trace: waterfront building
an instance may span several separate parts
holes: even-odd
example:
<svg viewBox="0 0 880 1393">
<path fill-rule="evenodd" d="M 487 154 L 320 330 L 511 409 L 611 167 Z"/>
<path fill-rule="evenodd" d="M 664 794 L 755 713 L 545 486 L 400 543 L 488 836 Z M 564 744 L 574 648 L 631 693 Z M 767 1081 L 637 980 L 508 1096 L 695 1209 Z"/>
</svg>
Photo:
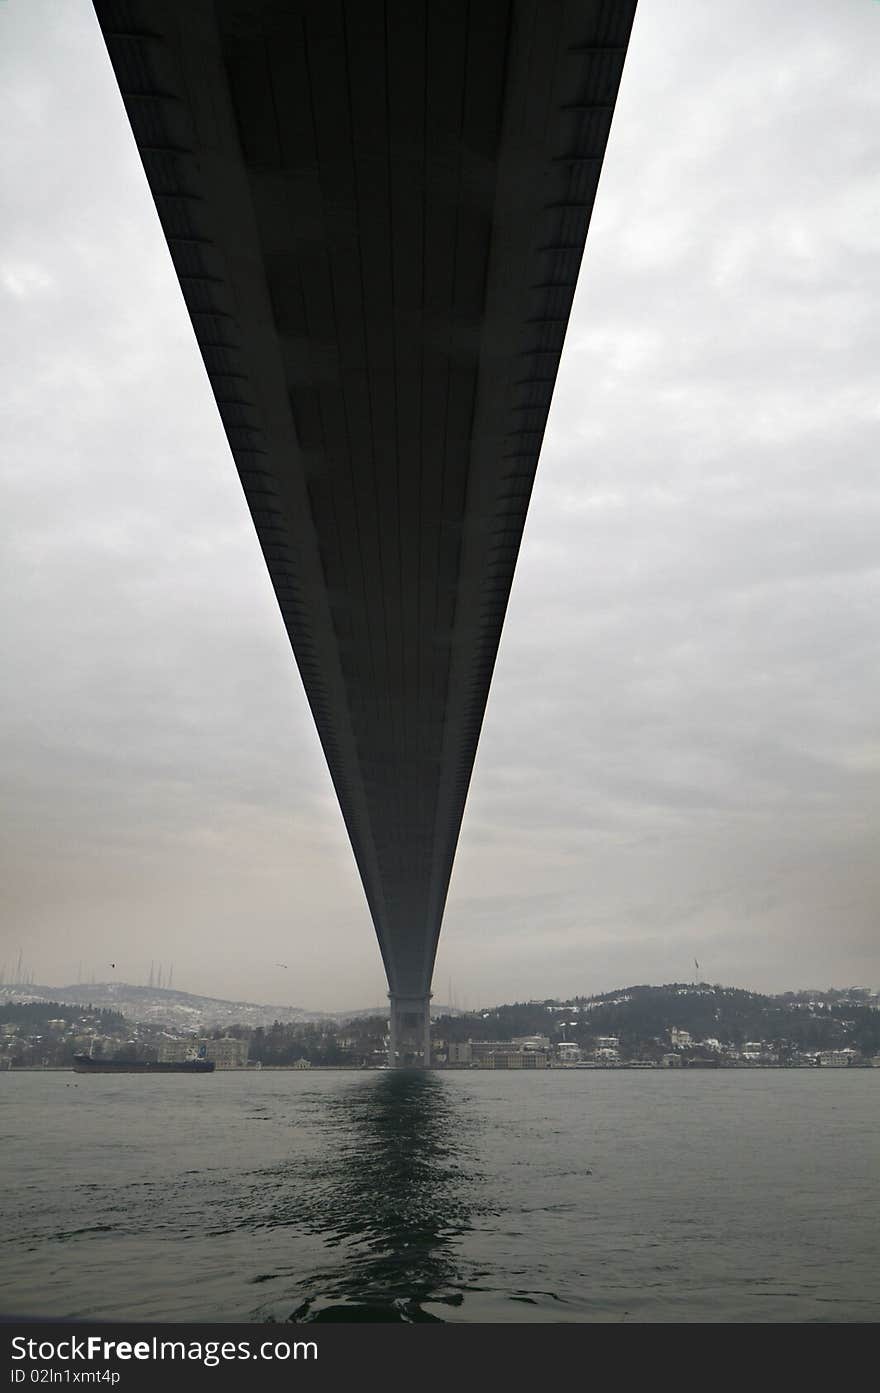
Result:
<svg viewBox="0 0 880 1393">
<path fill-rule="evenodd" d="M 204 1047 L 204 1057 L 215 1064 L 216 1069 L 226 1069 L 243 1068 L 247 1065 L 249 1046 L 248 1041 L 229 1037 L 224 1037 L 220 1039 L 204 1039 L 198 1043 Z"/>
<path fill-rule="evenodd" d="M 619 1061 L 619 1036 L 597 1036 L 594 1058 L 599 1062 L 610 1063 Z"/>
<path fill-rule="evenodd" d="M 534 1047 L 534 1042 L 546 1037 L 523 1037 L 515 1041 L 486 1041 L 448 1042 L 448 1064 L 453 1067 L 514 1069 L 545 1068 L 548 1061 L 548 1049 Z"/>
<path fill-rule="evenodd" d="M 473 1040 L 469 1042 L 471 1049 L 472 1063 L 479 1063 L 493 1054 L 509 1052 L 515 1048 L 513 1042 L 509 1040 L 479 1041 Z"/>
<path fill-rule="evenodd" d="M 857 1052 L 850 1048 L 826 1050 L 818 1052 L 816 1063 L 821 1067 L 830 1067 L 834 1068 L 847 1067 L 857 1059 Z"/>
<path fill-rule="evenodd" d="M 171 1038 L 160 1041 L 158 1053 L 159 1061 L 165 1063 L 178 1063 L 183 1062 L 196 1056 L 198 1052 L 198 1044 L 194 1039 L 184 1038 Z"/>
<path fill-rule="evenodd" d="M 543 1052 L 532 1050 L 509 1050 L 497 1051 L 484 1057 L 481 1067 L 499 1070 L 526 1070 L 543 1069 L 547 1067 L 547 1055 Z"/>
</svg>

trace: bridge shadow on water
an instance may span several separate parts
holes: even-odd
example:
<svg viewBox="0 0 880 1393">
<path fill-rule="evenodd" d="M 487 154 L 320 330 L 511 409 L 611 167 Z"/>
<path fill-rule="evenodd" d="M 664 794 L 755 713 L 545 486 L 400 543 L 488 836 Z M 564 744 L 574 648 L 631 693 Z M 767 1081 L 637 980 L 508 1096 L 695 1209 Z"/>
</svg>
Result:
<svg viewBox="0 0 880 1393">
<path fill-rule="evenodd" d="M 437 1321 L 443 1317 L 424 1308 L 460 1306 L 464 1300 L 454 1241 L 469 1229 L 476 1207 L 478 1186 L 467 1141 L 467 1123 L 439 1079 L 425 1072 L 400 1070 L 370 1077 L 328 1099 L 322 1126 L 320 1176 L 313 1175 L 308 1195 L 300 1185 L 297 1228 L 320 1236 L 325 1247 L 340 1248 L 340 1261 L 298 1282 L 303 1298 L 286 1319 L 294 1322 Z"/>
</svg>

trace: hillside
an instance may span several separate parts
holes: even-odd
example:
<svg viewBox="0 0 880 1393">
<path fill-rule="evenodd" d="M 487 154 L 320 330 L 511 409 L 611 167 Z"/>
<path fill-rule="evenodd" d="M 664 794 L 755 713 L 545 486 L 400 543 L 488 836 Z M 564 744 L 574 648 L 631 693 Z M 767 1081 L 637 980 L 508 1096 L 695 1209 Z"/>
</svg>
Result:
<svg viewBox="0 0 880 1393">
<path fill-rule="evenodd" d="M 288 1024 L 326 1019 L 324 1015 L 297 1007 L 260 1004 L 200 996 L 172 989 L 138 986 L 122 982 L 112 983 L 79 984 L 61 987 L 32 984 L 27 986 L 15 985 L 0 987 L 0 1000 L 33 1001 L 50 1000 L 67 1005 L 90 1005 L 120 1012 L 131 1021 L 148 1024 L 164 1025 L 184 1033 L 210 1030 L 237 1023 L 253 1027 L 270 1025 L 276 1020 Z"/>
<path fill-rule="evenodd" d="M 563 1002 L 550 1000 L 504 1005 L 443 1022 L 447 1038 L 456 1042 L 471 1039 L 505 1039 L 532 1034 L 548 1035 L 553 1043 L 565 1039 L 588 1047 L 600 1036 L 619 1036 L 623 1053 L 635 1054 L 647 1044 L 667 1042 L 670 1028 L 688 1031 L 695 1041 L 710 1039 L 738 1048 L 748 1041 L 762 1041 L 798 1050 L 827 1049 L 848 1045 L 870 1055 L 880 1052 L 880 999 L 866 987 L 766 995 L 720 985 L 671 983 L 661 986 L 635 985 L 592 997 L 575 997 Z"/>
</svg>

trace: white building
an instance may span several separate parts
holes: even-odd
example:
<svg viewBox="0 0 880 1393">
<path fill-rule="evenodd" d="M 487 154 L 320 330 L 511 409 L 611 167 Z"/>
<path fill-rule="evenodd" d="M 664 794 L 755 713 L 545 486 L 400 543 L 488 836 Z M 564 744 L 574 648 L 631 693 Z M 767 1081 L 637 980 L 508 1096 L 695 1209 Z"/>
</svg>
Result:
<svg viewBox="0 0 880 1393">
<path fill-rule="evenodd" d="M 849 1047 L 837 1050 L 830 1050 L 820 1051 L 817 1056 L 817 1064 L 821 1067 L 832 1067 L 836 1068 L 847 1067 L 857 1058 L 857 1053 Z"/>
<path fill-rule="evenodd" d="M 487 1056 L 481 1061 L 482 1067 L 499 1070 L 505 1069 L 512 1070 L 528 1070 L 543 1069 L 547 1067 L 547 1055 L 543 1051 L 518 1049 L 495 1052 Z"/>
<path fill-rule="evenodd" d="M 246 1068 L 248 1058 L 249 1044 L 247 1040 L 241 1040 L 231 1037 L 224 1037 L 220 1039 L 204 1039 L 198 1043 L 205 1048 L 204 1057 L 215 1064 L 216 1069 Z"/>
<path fill-rule="evenodd" d="M 193 1039 L 170 1038 L 160 1042 L 158 1053 L 159 1061 L 165 1063 L 179 1063 L 195 1058 L 198 1053 L 198 1043 Z"/>
</svg>

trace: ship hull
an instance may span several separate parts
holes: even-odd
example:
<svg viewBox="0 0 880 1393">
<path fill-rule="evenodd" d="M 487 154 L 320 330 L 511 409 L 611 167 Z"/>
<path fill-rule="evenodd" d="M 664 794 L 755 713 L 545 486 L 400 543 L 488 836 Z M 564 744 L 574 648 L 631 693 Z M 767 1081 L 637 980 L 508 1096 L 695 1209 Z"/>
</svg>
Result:
<svg viewBox="0 0 880 1393">
<path fill-rule="evenodd" d="M 113 1074 L 130 1073 L 162 1074 L 173 1073 L 204 1074 L 213 1072 L 215 1068 L 214 1061 L 196 1060 L 175 1062 L 131 1061 L 107 1059 L 99 1059 L 84 1055 L 78 1055 L 73 1058 L 73 1071 L 80 1073 L 109 1073 Z"/>
</svg>

